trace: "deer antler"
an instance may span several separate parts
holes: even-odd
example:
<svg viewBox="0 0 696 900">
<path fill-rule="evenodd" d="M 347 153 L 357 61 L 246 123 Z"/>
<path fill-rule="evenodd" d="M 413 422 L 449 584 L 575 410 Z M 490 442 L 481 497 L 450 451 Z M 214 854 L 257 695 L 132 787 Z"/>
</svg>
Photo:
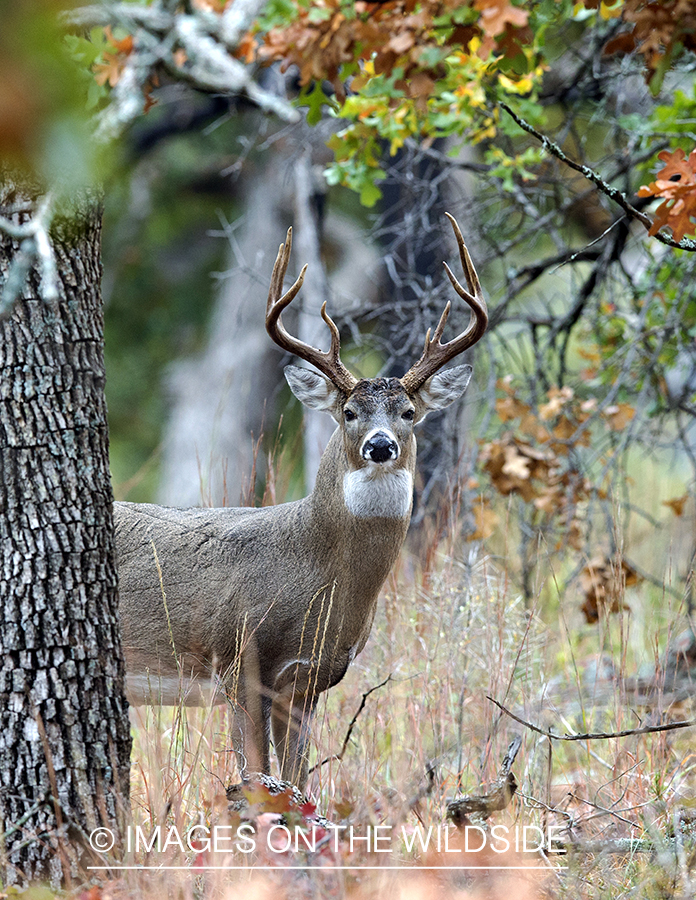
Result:
<svg viewBox="0 0 696 900">
<path fill-rule="evenodd" d="M 289 261 L 292 244 L 292 228 L 288 228 L 286 244 L 281 244 L 273 269 L 266 310 L 266 329 L 272 340 L 282 348 L 310 363 L 327 376 L 338 389 L 349 395 L 357 383 L 357 379 L 352 375 L 340 360 L 340 335 L 337 327 L 326 311 L 326 301 L 322 306 L 320 315 L 331 331 L 331 346 L 329 351 L 323 352 L 289 334 L 283 326 L 280 316 L 283 311 L 292 301 L 302 286 L 307 268 L 305 264 L 298 278 L 285 294 L 281 295 L 284 280 Z"/>
<path fill-rule="evenodd" d="M 478 341 L 484 335 L 488 322 L 488 312 L 477 274 L 456 221 L 452 215 L 445 213 L 451 222 L 458 245 L 462 266 L 467 280 L 468 290 L 463 288 L 445 261 L 444 267 L 455 290 L 464 301 L 471 307 L 472 314 L 468 327 L 458 336 L 443 345 L 440 340 L 451 309 L 451 302 L 448 301 L 431 340 L 429 328 L 426 335 L 424 349 L 420 358 L 400 380 L 409 395 L 413 393 L 442 366 Z"/>
</svg>

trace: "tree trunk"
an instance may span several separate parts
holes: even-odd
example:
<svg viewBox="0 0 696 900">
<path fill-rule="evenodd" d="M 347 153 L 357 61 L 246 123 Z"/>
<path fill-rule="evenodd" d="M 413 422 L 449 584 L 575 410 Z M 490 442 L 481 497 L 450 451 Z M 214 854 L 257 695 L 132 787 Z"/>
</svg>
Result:
<svg viewBox="0 0 696 900">
<path fill-rule="evenodd" d="M 321 317 L 320 312 L 323 302 L 329 299 L 329 287 L 321 256 L 322 230 L 316 202 L 318 194 L 314 178 L 311 153 L 308 149 L 296 160 L 294 185 L 295 189 L 294 246 L 297 260 L 308 265 L 302 290 L 297 332 L 299 339 L 312 346 L 324 349 L 328 347 L 329 330 Z M 324 411 L 304 408 L 303 412 L 304 432 L 304 459 L 305 489 L 310 492 L 314 487 L 321 457 L 337 423 Z M 299 361 L 300 365 L 313 368 L 303 361 Z"/>
<path fill-rule="evenodd" d="M 212 317 L 207 345 L 198 357 L 177 361 L 170 369 L 168 388 L 172 399 L 172 412 L 165 430 L 159 503 L 176 506 L 238 506 L 244 498 L 253 499 L 254 443 L 270 425 L 272 433 L 273 408 L 266 409 L 266 398 L 272 398 L 278 383 L 279 353 L 266 334 L 264 320 L 270 274 L 280 241 L 284 239 L 287 202 L 281 170 L 268 170 L 250 185 L 245 198 L 245 225 L 235 245 L 236 259 L 222 287 Z"/>
<path fill-rule="evenodd" d="M 95 827 L 108 827 L 118 837 L 128 804 L 130 739 L 119 628 L 104 380 L 100 246 L 101 212 L 96 203 L 83 199 L 68 217 L 56 221 L 52 233 L 60 284 L 60 300 L 50 306 L 42 300 L 39 275 L 33 269 L 9 319 L 0 323 L 0 660 L 0 829 L 3 834 L 0 863 L 3 885 L 25 883 L 38 878 L 67 883 L 90 860 L 82 854 Z M 3 282 L 18 243 L 0 233 L 0 278 Z M 0 184 L 0 215 L 10 203 L 32 199 L 6 182 Z"/>
</svg>

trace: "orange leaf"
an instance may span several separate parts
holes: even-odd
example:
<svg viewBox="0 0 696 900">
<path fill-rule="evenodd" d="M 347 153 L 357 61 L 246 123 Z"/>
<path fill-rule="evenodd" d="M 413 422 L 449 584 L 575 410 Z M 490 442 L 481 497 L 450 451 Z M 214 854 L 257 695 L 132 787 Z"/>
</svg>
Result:
<svg viewBox="0 0 696 900">
<path fill-rule="evenodd" d="M 117 52 L 128 56 L 133 50 L 133 39 L 132 35 L 127 35 L 124 39 L 119 40 L 114 37 L 110 26 L 104 26 L 104 33 L 110 44 L 114 47 Z"/>
<path fill-rule="evenodd" d="M 611 429 L 615 431 L 622 431 L 630 421 L 634 418 L 636 410 L 628 404 L 622 403 L 605 408 L 604 415 Z"/>
<path fill-rule="evenodd" d="M 683 150 L 679 148 L 673 152 L 661 151 L 657 157 L 667 164 L 657 174 L 656 181 L 641 187 L 638 192 L 639 197 L 661 197 L 665 201 L 655 210 L 655 218 L 649 232 L 652 237 L 663 227 L 668 227 L 672 230 L 674 239 L 678 241 L 686 234 L 696 232 L 696 224 L 692 221 L 696 216 L 696 150 L 692 151 L 688 158 Z"/>
<path fill-rule="evenodd" d="M 680 497 L 670 499 L 661 503 L 670 508 L 676 516 L 681 517 L 683 513 L 684 506 L 690 495 L 685 494 Z"/>
<path fill-rule="evenodd" d="M 506 0 L 475 0 L 474 8 L 481 13 L 479 24 L 486 36 L 495 37 L 503 33 L 508 23 L 519 27 L 526 26 L 528 19 L 528 14 L 525 10 L 514 6 Z"/>
</svg>

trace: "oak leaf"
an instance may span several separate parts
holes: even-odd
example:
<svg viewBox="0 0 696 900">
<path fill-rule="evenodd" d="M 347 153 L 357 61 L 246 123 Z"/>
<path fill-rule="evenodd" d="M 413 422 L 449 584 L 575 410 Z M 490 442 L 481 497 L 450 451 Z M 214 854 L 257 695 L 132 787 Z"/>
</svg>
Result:
<svg viewBox="0 0 696 900">
<path fill-rule="evenodd" d="M 607 556 L 592 558 L 580 573 L 580 582 L 585 594 L 585 600 L 582 609 L 588 623 L 595 623 L 603 613 L 616 613 L 629 608 L 623 601 L 624 587 L 637 585 L 641 577 L 623 558 L 618 563 Z"/>
<path fill-rule="evenodd" d="M 495 403 L 496 411 L 501 421 L 505 422 L 517 418 L 521 418 L 530 412 L 530 406 L 518 400 L 516 397 L 508 395 L 507 397 L 497 399 Z"/>
<path fill-rule="evenodd" d="M 115 52 L 104 51 L 103 56 L 104 62 L 94 64 L 92 70 L 95 76 L 95 81 L 102 87 L 108 82 L 109 86 L 113 88 L 119 81 L 128 57 L 133 52 L 133 37 L 129 35 L 122 39 L 115 39 L 110 26 L 105 26 L 104 34 Z"/>
<path fill-rule="evenodd" d="M 514 445 L 509 445 L 505 450 L 505 462 L 502 468 L 503 473 L 513 478 L 522 480 L 529 479 L 530 475 L 530 459 L 522 455 Z"/>
<path fill-rule="evenodd" d="M 682 149 L 678 148 L 673 152 L 661 151 L 657 157 L 667 164 L 657 174 L 656 181 L 640 187 L 638 197 L 659 197 L 665 201 L 656 208 L 654 220 L 648 234 L 653 236 L 664 226 L 671 228 L 675 240 L 679 241 L 687 234 L 696 233 L 696 223 L 691 219 L 696 219 L 696 149 L 691 152 L 688 158 Z"/>
<path fill-rule="evenodd" d="M 558 388 L 552 388 L 548 391 L 549 403 L 539 406 L 539 415 L 542 420 L 547 420 L 554 417 L 559 414 L 561 410 L 573 397 L 574 393 L 571 387 L 565 387 Z"/>
<path fill-rule="evenodd" d="M 620 403 L 607 407 L 604 411 L 604 416 L 610 428 L 615 431 L 622 431 L 634 417 L 636 412 L 635 408 L 625 403 Z"/>
<path fill-rule="evenodd" d="M 486 36 L 496 37 L 504 32 L 508 24 L 520 27 L 526 26 L 528 19 L 528 14 L 524 9 L 514 6 L 506 0 L 475 0 L 474 8 L 481 13 L 479 24 Z"/>
</svg>

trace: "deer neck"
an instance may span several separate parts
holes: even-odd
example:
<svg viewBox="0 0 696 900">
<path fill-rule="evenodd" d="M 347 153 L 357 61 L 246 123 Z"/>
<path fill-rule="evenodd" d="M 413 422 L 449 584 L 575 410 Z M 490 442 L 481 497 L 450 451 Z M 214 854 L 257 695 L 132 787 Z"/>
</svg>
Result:
<svg viewBox="0 0 696 900">
<path fill-rule="evenodd" d="M 382 471 L 374 467 L 352 470 L 348 463 L 340 428 L 334 432 L 321 459 L 314 490 L 307 499 L 310 506 L 312 526 L 316 531 L 319 546 L 331 548 L 331 556 L 339 561 L 335 578 L 351 586 L 352 591 L 364 595 L 373 603 L 400 551 L 410 522 L 413 478 L 413 467 L 396 467 Z M 415 458 L 415 449 L 410 458 Z"/>
</svg>

